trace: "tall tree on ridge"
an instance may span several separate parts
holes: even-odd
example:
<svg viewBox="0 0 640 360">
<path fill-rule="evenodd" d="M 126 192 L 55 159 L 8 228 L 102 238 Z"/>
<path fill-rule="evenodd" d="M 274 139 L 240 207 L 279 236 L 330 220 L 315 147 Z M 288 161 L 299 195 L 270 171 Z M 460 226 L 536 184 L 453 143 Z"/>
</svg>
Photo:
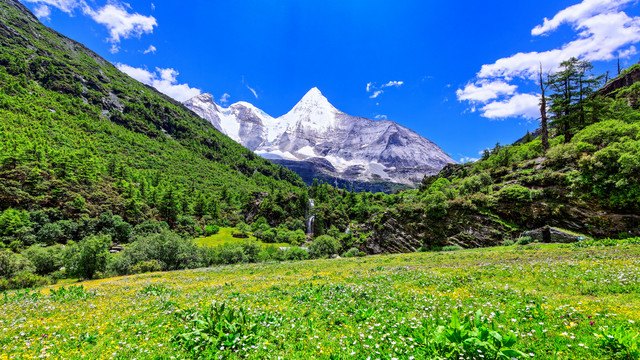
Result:
<svg viewBox="0 0 640 360">
<path fill-rule="evenodd" d="M 543 151 L 545 155 L 549 148 L 548 133 L 547 100 L 545 93 L 546 89 L 548 86 L 548 81 L 544 81 L 543 76 L 542 68 L 542 64 L 540 62 L 539 79 L 539 83 L 541 90 L 540 110 L 541 116 L 540 120 L 541 122 L 541 139 Z"/>
</svg>

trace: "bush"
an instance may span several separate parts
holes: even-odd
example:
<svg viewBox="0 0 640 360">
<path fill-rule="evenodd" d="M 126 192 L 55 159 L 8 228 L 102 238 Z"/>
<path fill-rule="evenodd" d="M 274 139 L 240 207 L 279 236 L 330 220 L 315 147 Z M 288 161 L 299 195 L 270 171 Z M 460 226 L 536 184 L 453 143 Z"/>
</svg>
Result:
<svg viewBox="0 0 640 360">
<path fill-rule="evenodd" d="M 340 245 L 336 239 L 328 235 L 323 235 L 316 238 L 309 246 L 309 253 L 312 258 L 319 258 L 337 254 L 340 248 Z"/>
<path fill-rule="evenodd" d="M 23 255 L 34 265 L 36 273 L 40 275 L 46 275 L 54 272 L 60 269 L 63 264 L 63 248 L 59 245 L 47 247 L 43 247 L 39 245 L 34 245 L 24 251 Z"/>
<path fill-rule="evenodd" d="M 76 276 L 87 279 L 92 279 L 97 272 L 104 272 L 107 268 L 108 263 L 111 257 L 109 250 L 112 243 L 110 235 L 94 235 L 86 238 L 75 244 L 69 245 L 65 251 L 65 263 L 67 271 L 71 276 Z"/>
<path fill-rule="evenodd" d="M 24 226 L 29 226 L 29 214 L 24 210 L 5 209 L 0 215 L 0 236 L 12 236 L 17 231 Z"/>
<path fill-rule="evenodd" d="M 219 233 L 220 227 L 217 225 L 207 225 L 205 228 L 204 233 L 205 231 L 205 236 L 210 236 Z"/>
<path fill-rule="evenodd" d="M 31 262 L 26 258 L 20 255 L 11 252 L 0 250 L 0 278 L 8 279 L 14 277 L 19 273 L 26 272 L 34 272 L 35 268 Z"/>
<path fill-rule="evenodd" d="M 131 267 L 131 273 L 134 274 L 138 274 L 152 272 L 157 272 L 162 270 L 162 266 L 158 260 L 149 260 L 147 261 L 143 261 Z"/>
<path fill-rule="evenodd" d="M 10 278 L 4 280 L 0 280 L 0 291 L 15 289 L 32 288 L 32 287 L 43 286 L 51 284 L 51 282 L 48 278 L 40 276 L 28 271 L 23 271 Z"/>
<path fill-rule="evenodd" d="M 342 254 L 342 257 L 346 258 L 359 257 L 360 255 L 360 250 L 354 247 L 355 248 L 351 248 L 346 252 Z"/>
<path fill-rule="evenodd" d="M 307 238 L 305 232 L 299 229 L 294 231 L 289 232 L 288 243 L 292 245 L 296 246 L 300 245 L 305 242 Z"/>
<path fill-rule="evenodd" d="M 52 245 L 59 241 L 63 236 L 63 232 L 59 224 L 55 223 L 51 223 L 43 225 L 36 235 L 37 242 L 43 243 L 48 245 Z"/>
<path fill-rule="evenodd" d="M 259 258 L 259 254 L 262 250 L 262 246 L 258 244 L 255 240 L 247 240 L 242 243 L 241 246 L 243 252 L 246 256 L 247 257 L 247 261 L 253 263 L 258 262 Z"/>
<path fill-rule="evenodd" d="M 529 236 L 525 236 L 521 237 L 516 240 L 516 244 L 519 245 L 527 245 L 531 243 L 532 243 L 532 238 Z"/>
<path fill-rule="evenodd" d="M 217 264 L 233 264 L 244 263 L 248 262 L 248 258 L 244 252 L 241 246 L 237 244 L 225 244 L 218 247 L 214 262 Z"/>
<path fill-rule="evenodd" d="M 517 184 L 502 188 L 497 194 L 498 198 L 503 202 L 514 202 L 518 203 L 527 202 L 531 202 L 531 191 L 527 188 Z"/>
<path fill-rule="evenodd" d="M 203 265 L 203 252 L 191 240 L 187 240 L 172 232 L 166 230 L 162 232 L 138 238 L 116 257 L 111 268 L 119 274 L 124 274 L 131 273 L 131 267 L 143 262 L 155 260 L 161 265 L 161 269 L 165 271 L 193 268 Z"/>
<path fill-rule="evenodd" d="M 515 244 L 515 241 L 510 239 L 505 239 L 507 240 L 503 240 L 502 245 L 505 246 L 511 246 Z"/>
<path fill-rule="evenodd" d="M 285 259 L 290 261 L 294 261 L 305 260 L 309 258 L 309 253 L 308 251 L 297 246 L 293 246 L 285 251 L 284 254 Z"/>
<path fill-rule="evenodd" d="M 134 236 L 139 237 L 147 236 L 153 234 L 158 234 L 169 230 L 169 225 L 163 221 L 148 220 L 136 226 L 133 230 Z"/>
</svg>

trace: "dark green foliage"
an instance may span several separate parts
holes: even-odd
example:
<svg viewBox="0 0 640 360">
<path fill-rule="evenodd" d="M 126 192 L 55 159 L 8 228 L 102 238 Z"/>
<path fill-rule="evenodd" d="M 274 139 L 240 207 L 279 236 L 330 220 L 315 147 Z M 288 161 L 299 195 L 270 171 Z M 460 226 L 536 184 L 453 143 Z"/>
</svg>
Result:
<svg viewBox="0 0 640 360">
<path fill-rule="evenodd" d="M 69 244 L 65 252 L 65 261 L 66 271 L 72 276 L 77 276 L 86 279 L 91 279 L 95 276 L 97 272 L 104 272 L 106 269 L 111 256 L 109 249 L 112 243 L 111 236 L 107 235 L 94 235 L 86 238 L 80 241 L 76 244 Z"/>
<path fill-rule="evenodd" d="M 306 250 L 302 248 L 297 246 L 293 246 L 285 251 L 284 256 L 286 260 L 294 261 L 305 260 L 309 258 L 309 252 Z"/>
<path fill-rule="evenodd" d="M 316 238 L 309 246 L 309 253 L 312 258 L 318 258 L 330 256 L 338 253 L 340 249 L 340 245 L 338 241 L 334 238 L 328 235 L 323 235 Z"/>
<path fill-rule="evenodd" d="M 171 339 L 181 346 L 194 358 L 203 358 L 226 357 L 225 354 L 239 353 L 244 354 L 252 346 L 259 342 L 261 334 L 266 331 L 261 325 L 263 318 L 257 317 L 241 307 L 236 308 L 222 303 L 216 303 L 201 311 L 185 310 L 177 314 L 185 324 L 185 328 Z"/>
<path fill-rule="evenodd" d="M 32 233 L 36 236 L 42 230 L 40 242 L 50 243 L 80 240 L 88 235 L 101 233 L 111 235 L 114 242 L 128 242 L 132 227 L 147 220 L 164 220 L 178 232 L 193 236 L 201 232 L 195 224 L 181 221 L 193 216 L 198 223 L 205 216 L 214 221 L 234 221 L 252 209 L 254 203 L 248 193 L 266 194 L 264 209 L 282 209 L 282 214 L 271 214 L 265 210 L 263 215 L 276 224 L 290 216 L 302 221 L 307 197 L 303 182 L 294 173 L 259 157 L 237 144 L 177 102 L 132 79 L 83 46 L 61 36 L 4 1 L 0 6 L 0 38 L 12 40 L 3 42 L 0 56 L 0 236 L 14 237 L 19 229 L 29 225 L 24 210 L 45 211 L 36 217 Z M 99 218 L 111 210 L 110 219 L 99 219 L 96 228 L 47 225 L 60 221 Z"/>
<path fill-rule="evenodd" d="M 35 245 L 30 247 L 23 252 L 24 257 L 28 259 L 35 267 L 35 273 L 39 275 L 46 275 L 54 272 L 60 269 L 63 265 L 63 249 L 60 245 L 45 247 L 39 245 Z"/>
<path fill-rule="evenodd" d="M 161 270 L 165 271 L 200 267 L 203 263 L 203 251 L 194 244 L 191 240 L 185 239 L 170 231 L 165 230 L 161 232 L 138 237 L 122 252 L 116 255 L 113 262 L 110 267 L 113 271 L 119 274 L 125 274 L 132 273 L 134 267 L 138 264 L 151 261 L 156 261 L 160 264 Z"/>
</svg>

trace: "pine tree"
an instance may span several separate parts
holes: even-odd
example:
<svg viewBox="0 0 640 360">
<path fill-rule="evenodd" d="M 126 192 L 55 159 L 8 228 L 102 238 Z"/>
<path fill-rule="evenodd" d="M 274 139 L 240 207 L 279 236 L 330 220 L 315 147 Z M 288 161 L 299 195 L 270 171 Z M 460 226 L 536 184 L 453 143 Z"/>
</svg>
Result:
<svg viewBox="0 0 640 360">
<path fill-rule="evenodd" d="M 541 90 L 540 110 L 541 114 L 541 119 L 540 117 L 541 125 L 541 139 L 543 154 L 546 154 L 549 148 L 548 133 L 548 127 L 547 104 L 547 98 L 545 94 L 548 86 L 548 75 L 546 82 L 543 78 L 542 68 L 542 64 L 540 64 L 539 79 L 539 83 Z"/>
<path fill-rule="evenodd" d="M 593 67 L 589 61 L 573 58 L 562 62 L 558 71 L 549 77 L 549 85 L 553 93 L 549 97 L 551 104 L 551 110 L 554 115 L 552 120 L 560 134 L 564 135 L 566 144 L 570 141 L 574 133 L 588 125 L 587 120 L 588 114 L 593 108 L 593 102 L 598 100 L 593 95 L 601 82 L 602 78 L 601 76 L 596 77 L 591 74 Z"/>
</svg>

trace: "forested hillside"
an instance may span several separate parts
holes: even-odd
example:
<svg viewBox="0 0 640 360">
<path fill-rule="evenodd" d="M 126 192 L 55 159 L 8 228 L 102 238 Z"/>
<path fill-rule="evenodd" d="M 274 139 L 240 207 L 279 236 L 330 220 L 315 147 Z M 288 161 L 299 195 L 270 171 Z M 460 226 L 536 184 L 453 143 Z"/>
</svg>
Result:
<svg viewBox="0 0 640 360">
<path fill-rule="evenodd" d="M 132 79 L 88 49 L 44 26 L 19 1 L 0 1 L 0 211 L 12 210 L 12 214 L 4 214 L 5 225 L 0 236 L 29 238 L 47 227 L 54 231 L 53 242 L 78 238 L 54 225 L 63 220 L 84 221 L 110 211 L 132 226 L 147 220 L 162 220 L 174 227 L 196 223 L 203 228 L 210 222 L 225 219 L 235 220 L 262 214 L 261 202 L 270 202 L 268 218 L 276 223 L 288 217 L 303 217 L 306 206 L 306 190 L 298 176 L 257 156 L 234 142 L 177 102 Z M 30 229 L 16 235 L 17 230 L 28 224 Z"/>
</svg>

